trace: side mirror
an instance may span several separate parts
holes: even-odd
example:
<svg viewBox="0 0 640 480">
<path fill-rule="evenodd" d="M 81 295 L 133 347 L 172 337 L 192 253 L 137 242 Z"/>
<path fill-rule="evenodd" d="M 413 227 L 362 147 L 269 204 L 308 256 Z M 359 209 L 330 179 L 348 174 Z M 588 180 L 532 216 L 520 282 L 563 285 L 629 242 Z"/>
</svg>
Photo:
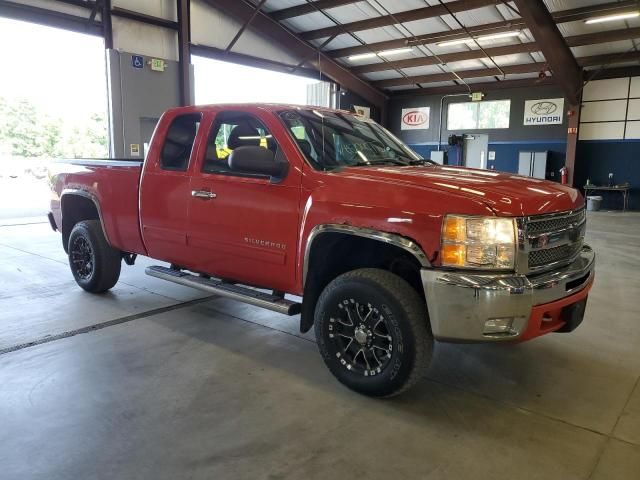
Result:
<svg viewBox="0 0 640 480">
<path fill-rule="evenodd" d="M 240 146 L 233 150 L 228 159 L 228 165 L 231 171 L 241 173 L 264 175 L 272 177 L 282 177 L 286 173 L 287 163 L 279 161 L 271 150 L 258 146 Z"/>
</svg>

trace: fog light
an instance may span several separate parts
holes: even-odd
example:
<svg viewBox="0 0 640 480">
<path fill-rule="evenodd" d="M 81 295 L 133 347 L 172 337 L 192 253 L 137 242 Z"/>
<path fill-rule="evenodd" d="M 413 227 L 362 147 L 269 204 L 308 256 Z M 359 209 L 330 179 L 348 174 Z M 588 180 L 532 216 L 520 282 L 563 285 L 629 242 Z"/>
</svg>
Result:
<svg viewBox="0 0 640 480">
<path fill-rule="evenodd" d="M 498 318 L 490 319 L 485 322 L 484 327 L 483 334 L 485 335 L 507 333 L 511 333 L 512 328 L 513 324 L 513 317 L 506 318 Z"/>
</svg>

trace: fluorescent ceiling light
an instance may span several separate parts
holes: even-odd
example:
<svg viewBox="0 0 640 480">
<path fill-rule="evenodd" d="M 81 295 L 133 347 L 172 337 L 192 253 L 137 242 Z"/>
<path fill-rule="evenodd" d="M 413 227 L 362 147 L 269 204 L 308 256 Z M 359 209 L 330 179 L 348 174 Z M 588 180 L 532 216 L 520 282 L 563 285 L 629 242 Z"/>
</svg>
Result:
<svg viewBox="0 0 640 480">
<path fill-rule="evenodd" d="M 372 53 L 366 53 L 349 56 L 348 59 L 351 61 L 363 59 L 372 58 L 376 56 L 376 53 L 370 52 Z"/>
<path fill-rule="evenodd" d="M 389 50 L 385 50 L 377 53 L 379 54 L 377 55 L 384 56 L 390 56 L 404 53 L 408 53 L 412 51 L 412 47 L 405 47 L 407 48 L 402 48 Z"/>
<path fill-rule="evenodd" d="M 625 19 L 636 18 L 640 16 L 640 12 L 636 11 L 634 12 L 630 12 L 618 14 L 615 14 L 604 16 L 592 18 L 585 20 L 585 24 L 594 24 L 606 22 L 611 21 L 623 20 Z"/>
<path fill-rule="evenodd" d="M 514 37 L 518 36 L 522 33 L 519 31 L 508 31 L 510 32 L 505 32 L 493 34 L 471 38 L 465 38 L 453 40 L 437 43 L 437 46 L 441 47 L 469 43 L 473 43 L 476 41 L 482 41 Z"/>
<path fill-rule="evenodd" d="M 385 50 L 378 52 L 373 52 L 354 55 L 347 57 L 351 61 L 372 58 L 377 56 L 381 56 L 385 57 L 404 53 L 408 53 L 412 51 L 412 47 L 407 47 L 405 48 L 393 49 L 389 50 Z"/>
</svg>

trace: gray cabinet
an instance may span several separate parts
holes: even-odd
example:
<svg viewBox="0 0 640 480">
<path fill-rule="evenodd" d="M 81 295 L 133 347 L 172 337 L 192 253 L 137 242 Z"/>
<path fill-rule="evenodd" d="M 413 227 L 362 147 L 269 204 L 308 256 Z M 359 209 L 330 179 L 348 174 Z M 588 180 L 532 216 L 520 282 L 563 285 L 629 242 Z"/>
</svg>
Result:
<svg viewBox="0 0 640 480">
<path fill-rule="evenodd" d="M 537 152 L 527 151 L 519 151 L 518 175 L 528 176 L 541 179 L 545 179 L 546 175 L 546 168 L 548 156 L 548 151 Z"/>
</svg>

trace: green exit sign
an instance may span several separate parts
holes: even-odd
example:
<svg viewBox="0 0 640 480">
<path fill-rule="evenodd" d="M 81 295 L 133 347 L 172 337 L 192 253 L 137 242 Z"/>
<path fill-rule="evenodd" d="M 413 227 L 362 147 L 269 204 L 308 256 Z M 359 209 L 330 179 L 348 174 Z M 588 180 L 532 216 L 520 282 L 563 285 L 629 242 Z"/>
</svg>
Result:
<svg viewBox="0 0 640 480">
<path fill-rule="evenodd" d="M 472 92 L 471 95 L 471 100 L 474 101 L 480 101 L 483 99 L 484 95 L 482 92 Z"/>
<path fill-rule="evenodd" d="M 151 70 L 156 71 L 163 72 L 165 69 L 166 65 L 164 61 L 165 60 L 153 58 L 151 60 Z"/>
</svg>

